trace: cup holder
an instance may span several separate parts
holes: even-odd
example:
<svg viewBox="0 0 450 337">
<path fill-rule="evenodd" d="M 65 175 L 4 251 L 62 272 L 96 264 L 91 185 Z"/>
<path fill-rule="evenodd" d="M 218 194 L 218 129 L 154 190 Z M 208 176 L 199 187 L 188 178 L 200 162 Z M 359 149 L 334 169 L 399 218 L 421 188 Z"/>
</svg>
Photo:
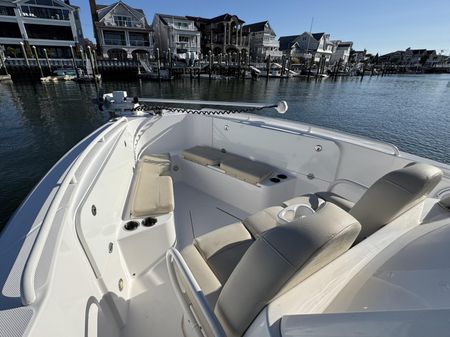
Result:
<svg viewBox="0 0 450 337">
<path fill-rule="evenodd" d="M 275 177 L 271 178 L 270 177 L 270 181 L 274 183 L 279 183 L 280 181 L 280 179 Z"/>
<path fill-rule="evenodd" d="M 139 224 L 137 221 L 129 221 L 124 225 L 124 229 L 128 231 L 132 231 L 138 228 Z"/>
<path fill-rule="evenodd" d="M 146 218 L 142 220 L 142 225 L 145 227 L 150 227 L 156 224 L 157 223 L 157 219 L 153 217 L 146 217 Z"/>
<path fill-rule="evenodd" d="M 287 179 L 287 175 L 283 174 L 279 174 L 278 173 L 277 178 L 282 179 L 282 180 Z"/>
</svg>

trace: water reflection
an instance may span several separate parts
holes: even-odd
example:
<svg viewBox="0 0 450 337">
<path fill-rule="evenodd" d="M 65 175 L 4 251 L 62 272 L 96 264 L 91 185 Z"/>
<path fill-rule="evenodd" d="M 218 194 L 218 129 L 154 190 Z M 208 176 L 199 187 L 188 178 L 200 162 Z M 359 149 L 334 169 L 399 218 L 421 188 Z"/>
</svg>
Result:
<svg viewBox="0 0 450 337">
<path fill-rule="evenodd" d="M 359 78 L 339 78 L 335 80 L 272 79 L 268 80 L 262 78 L 257 81 L 241 80 L 205 80 L 189 79 L 158 83 L 145 81 L 123 82 L 107 82 L 103 84 L 105 92 L 116 90 L 127 90 L 130 95 L 165 98 L 244 101 L 273 103 L 281 99 L 287 100 L 290 107 L 288 113 L 279 117 L 292 119 L 367 136 L 394 143 L 402 150 L 450 164 L 448 152 L 449 144 L 450 115 L 448 111 L 450 104 L 449 75 L 365 77 L 361 82 Z M 107 120 L 109 115 L 98 111 L 90 100 L 98 94 L 94 84 L 78 84 L 73 82 L 47 83 L 0 83 L 0 154 L 3 158 L 0 162 L 0 228 L 30 190 L 58 159 L 79 141 Z M 275 111 L 262 111 L 265 115 L 276 116 Z"/>
</svg>

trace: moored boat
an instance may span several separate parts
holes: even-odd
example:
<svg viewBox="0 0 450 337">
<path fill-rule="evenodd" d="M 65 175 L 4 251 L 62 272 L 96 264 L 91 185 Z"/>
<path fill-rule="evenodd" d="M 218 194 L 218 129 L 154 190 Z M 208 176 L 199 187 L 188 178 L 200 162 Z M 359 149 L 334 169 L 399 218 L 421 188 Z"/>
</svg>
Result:
<svg viewBox="0 0 450 337">
<path fill-rule="evenodd" d="M 0 239 L 2 294 L 0 300 L 0 329 L 11 336 L 327 336 L 360 334 L 383 336 L 424 335 L 444 336 L 449 330 L 448 262 L 450 231 L 450 169 L 448 165 L 401 152 L 394 145 L 302 123 L 252 114 L 263 109 L 274 109 L 281 114 L 287 111 L 287 103 L 265 104 L 131 98 L 124 92 L 116 92 L 101 97 L 102 108 L 111 112 L 113 119 L 80 142 L 55 165 L 29 195 L 5 228 Z"/>
</svg>

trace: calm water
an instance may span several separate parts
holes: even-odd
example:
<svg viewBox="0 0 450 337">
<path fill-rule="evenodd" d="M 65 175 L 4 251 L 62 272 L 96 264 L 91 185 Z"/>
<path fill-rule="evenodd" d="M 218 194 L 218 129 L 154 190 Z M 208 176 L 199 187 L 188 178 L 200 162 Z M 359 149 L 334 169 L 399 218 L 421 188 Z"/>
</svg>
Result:
<svg viewBox="0 0 450 337">
<path fill-rule="evenodd" d="M 413 75 L 365 78 L 349 78 L 337 80 L 307 81 L 301 79 L 244 81 L 240 80 L 227 81 L 183 80 L 160 84 L 151 82 L 107 82 L 102 84 L 106 92 L 114 90 L 127 90 L 130 95 L 153 97 L 266 102 L 275 102 L 284 98 L 290 106 L 286 118 L 337 129 L 395 143 L 401 150 L 440 161 L 450 163 L 450 75 Z M 0 84 L 0 229 L 32 188 L 60 157 L 80 140 L 108 120 L 108 115 L 98 111 L 90 100 L 97 95 L 95 85 L 68 82 L 55 84 L 26 83 Z M 276 115 L 270 110 L 262 113 Z"/>
</svg>

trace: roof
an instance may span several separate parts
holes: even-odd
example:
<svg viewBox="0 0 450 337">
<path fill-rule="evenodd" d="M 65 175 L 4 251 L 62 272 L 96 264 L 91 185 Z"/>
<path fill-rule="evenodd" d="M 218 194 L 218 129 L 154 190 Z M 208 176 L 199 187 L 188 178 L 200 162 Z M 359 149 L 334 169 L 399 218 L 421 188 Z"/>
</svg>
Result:
<svg viewBox="0 0 450 337">
<path fill-rule="evenodd" d="M 170 15 L 166 14 L 157 13 L 154 15 L 157 15 L 163 23 L 167 25 L 169 23 L 166 21 L 174 19 L 181 20 L 188 20 L 192 21 L 194 20 L 189 17 L 185 16 Z"/>
<path fill-rule="evenodd" d="M 325 33 L 323 32 L 319 33 L 312 33 L 313 38 L 317 40 L 318 41 L 320 40 Z"/>
<path fill-rule="evenodd" d="M 232 17 L 236 17 L 240 22 L 244 23 L 246 21 L 241 20 L 237 15 L 232 15 L 228 13 L 226 13 L 219 16 L 213 18 L 209 20 L 210 23 L 214 23 L 224 21 L 230 20 Z"/>
<path fill-rule="evenodd" d="M 247 30 L 251 32 L 255 32 L 264 31 L 266 24 L 268 24 L 268 23 L 267 19 L 266 21 L 259 22 L 251 24 L 245 25 L 243 27 L 244 30 Z"/>
<path fill-rule="evenodd" d="M 338 47 L 351 47 L 353 46 L 353 42 L 339 42 L 338 45 Z"/>
<path fill-rule="evenodd" d="M 226 13 L 219 16 L 212 18 L 195 17 L 191 16 L 186 16 L 186 18 L 193 20 L 197 22 L 210 23 L 214 23 L 231 20 L 234 17 L 236 17 L 239 22 L 243 23 L 245 22 L 236 15 L 232 15 L 228 13 Z"/>
<path fill-rule="evenodd" d="M 99 20 L 100 20 L 104 17 L 117 6 L 120 4 L 130 11 L 130 13 L 136 17 L 136 18 L 140 19 L 144 18 L 145 20 L 145 15 L 143 10 L 130 7 L 130 6 L 125 3 L 121 1 L 119 1 L 110 5 L 104 6 L 106 5 L 98 5 L 96 6 Z"/>
<path fill-rule="evenodd" d="M 291 48 L 295 41 L 295 39 L 299 37 L 299 35 L 293 35 L 289 36 L 283 36 L 278 39 L 279 43 L 280 43 L 279 50 L 286 50 Z"/>
</svg>

